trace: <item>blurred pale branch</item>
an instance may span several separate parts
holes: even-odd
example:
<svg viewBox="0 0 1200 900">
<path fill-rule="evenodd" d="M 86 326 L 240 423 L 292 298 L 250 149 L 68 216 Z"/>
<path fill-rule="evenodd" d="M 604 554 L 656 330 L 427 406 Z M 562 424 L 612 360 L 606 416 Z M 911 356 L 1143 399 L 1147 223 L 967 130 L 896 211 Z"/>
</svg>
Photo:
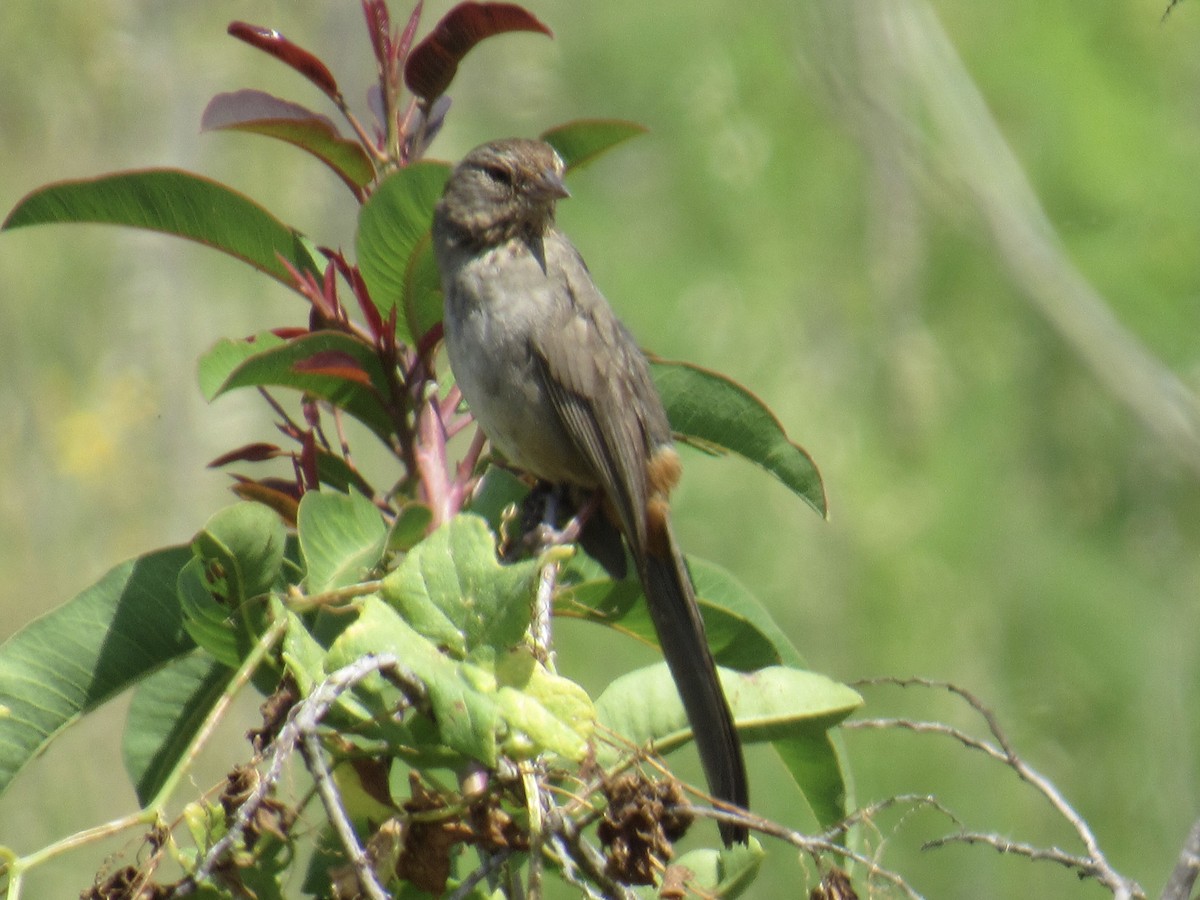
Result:
<svg viewBox="0 0 1200 900">
<path fill-rule="evenodd" d="M 873 188 L 886 187 L 889 196 L 872 198 L 876 213 L 900 219 L 900 224 L 874 226 L 875 248 L 905 257 L 921 245 L 904 221 L 913 215 L 907 184 L 898 185 L 897 165 L 929 203 L 970 209 L 981 219 L 992 247 L 1017 287 L 1112 395 L 1119 399 L 1168 450 L 1195 473 L 1200 475 L 1200 398 L 1120 323 L 1105 300 L 1071 261 L 1025 173 L 931 7 L 921 0 L 869 0 L 849 5 L 829 1 L 812 6 L 811 34 L 820 34 L 825 77 L 840 109 L 868 152 L 874 171 Z M 872 268 L 879 274 L 901 274 L 911 294 L 912 256 L 903 265 L 885 260 Z M 888 286 L 885 314 L 895 318 L 896 287 Z"/>
</svg>

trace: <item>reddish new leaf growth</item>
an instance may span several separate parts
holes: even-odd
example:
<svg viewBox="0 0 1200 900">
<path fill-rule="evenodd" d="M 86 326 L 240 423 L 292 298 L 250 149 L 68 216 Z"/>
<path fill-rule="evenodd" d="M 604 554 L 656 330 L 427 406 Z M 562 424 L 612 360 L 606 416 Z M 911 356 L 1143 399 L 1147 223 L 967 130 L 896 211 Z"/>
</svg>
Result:
<svg viewBox="0 0 1200 900">
<path fill-rule="evenodd" d="M 349 284 L 373 339 L 377 342 L 386 333 L 383 321 L 378 310 L 370 298 L 367 287 L 357 267 L 351 266 L 342 253 L 322 246 L 320 251 L 337 269 L 342 276 Z"/>
<path fill-rule="evenodd" d="M 323 351 L 293 363 L 292 370 L 299 373 L 334 377 L 371 387 L 370 377 L 353 356 L 340 351 Z"/>
<path fill-rule="evenodd" d="M 383 70 L 387 69 L 392 50 L 390 15 L 385 0 L 362 0 L 362 7 L 373 51 L 378 64 Z"/>
<path fill-rule="evenodd" d="M 415 6 L 407 24 L 399 40 L 394 48 L 396 60 L 405 60 L 411 47 L 423 8 L 423 0 L 419 0 Z"/>
<path fill-rule="evenodd" d="M 301 453 L 299 459 L 299 470 L 304 480 L 305 490 L 319 490 L 319 478 L 317 464 L 317 452 L 315 432 L 310 430 L 302 436 L 301 445 Z"/>
<path fill-rule="evenodd" d="M 208 468 L 218 468 L 237 461 L 256 462 L 275 458 L 282 453 L 281 448 L 272 444 L 259 442 L 261 443 L 252 443 L 230 451 L 213 460 L 208 464 Z"/>
<path fill-rule="evenodd" d="M 413 49 L 405 65 L 405 83 L 412 92 L 429 104 L 443 93 L 451 82 L 463 57 L 480 41 L 490 36 L 513 31 L 539 32 L 553 37 L 551 30 L 525 9 L 515 4 L 464 2 L 451 9 L 439 22 L 432 32 Z"/>
<path fill-rule="evenodd" d="M 235 475 L 236 482 L 231 489 L 241 499 L 260 503 L 275 511 L 288 525 L 295 526 L 298 514 L 298 501 L 302 491 L 299 485 L 280 479 L 265 479 L 258 481 Z"/>
<path fill-rule="evenodd" d="M 342 321 L 344 317 L 336 293 L 336 283 L 333 277 L 333 264 L 328 265 L 323 274 L 323 280 L 319 285 L 311 272 L 302 272 L 285 259 L 280 256 L 279 260 L 288 271 L 294 282 L 293 287 L 311 303 L 310 324 L 308 331 L 320 330 L 331 323 Z"/>
<path fill-rule="evenodd" d="M 227 30 L 229 34 L 273 56 L 303 75 L 329 97 L 337 101 L 341 95 L 335 79 L 325 64 L 313 54 L 288 40 L 276 30 L 236 21 L 230 24 Z"/>
<path fill-rule="evenodd" d="M 310 333 L 310 329 L 292 326 L 287 326 L 271 329 L 270 333 L 279 338 L 285 340 L 289 340 L 306 335 Z M 253 342 L 253 335 L 247 340 Z"/>
<path fill-rule="evenodd" d="M 425 334 L 421 336 L 418 342 L 417 349 L 419 358 L 424 359 L 430 355 L 442 339 L 443 335 L 443 324 L 440 320 L 432 326 Z"/>
</svg>

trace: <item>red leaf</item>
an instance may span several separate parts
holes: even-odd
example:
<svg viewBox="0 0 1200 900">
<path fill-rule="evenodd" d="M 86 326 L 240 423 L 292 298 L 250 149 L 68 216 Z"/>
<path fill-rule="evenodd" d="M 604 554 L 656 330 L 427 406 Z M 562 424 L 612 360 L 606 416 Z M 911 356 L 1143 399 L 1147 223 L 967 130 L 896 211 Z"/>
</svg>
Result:
<svg viewBox="0 0 1200 900">
<path fill-rule="evenodd" d="M 335 78 L 322 61 L 313 54 L 288 40 L 276 30 L 236 21 L 230 24 L 227 30 L 229 34 L 273 56 L 300 73 L 332 99 L 338 98 L 340 94 Z"/>
<path fill-rule="evenodd" d="M 293 363 L 292 369 L 299 373 L 331 376 L 371 387 L 370 377 L 355 358 L 349 354 L 339 351 L 323 351 Z"/>
<path fill-rule="evenodd" d="M 306 489 L 311 490 L 319 489 L 319 477 L 318 473 L 316 440 L 314 431 L 310 430 L 303 435 L 301 442 L 302 447 L 299 462 L 300 471 L 303 476 Z"/>
<path fill-rule="evenodd" d="M 362 6 L 375 57 L 381 68 L 386 68 L 390 52 L 391 34 L 390 15 L 385 0 L 362 0 Z"/>
<path fill-rule="evenodd" d="M 405 83 L 414 94 L 430 103 L 444 92 L 451 82 L 462 59 L 477 43 L 490 36 L 513 31 L 539 32 L 553 37 L 551 30 L 525 9 L 515 4 L 464 2 L 451 9 L 439 22 L 432 32 L 413 49 L 405 65 Z"/>
<path fill-rule="evenodd" d="M 231 488 L 239 498 L 260 503 L 275 511 L 289 525 L 294 527 L 297 521 L 298 509 L 298 501 L 301 491 L 298 485 L 278 479 L 268 479 L 258 482 L 239 476 L 234 476 L 238 481 Z"/>
<path fill-rule="evenodd" d="M 336 266 L 338 271 L 350 285 L 360 310 L 365 320 L 372 337 L 377 341 L 384 333 L 384 324 L 377 308 L 370 298 L 365 284 L 357 267 L 349 264 L 342 253 L 322 247 L 320 251 Z"/>
<path fill-rule="evenodd" d="M 393 49 L 397 59 L 406 59 L 412 44 L 423 8 L 423 0 L 419 0 L 415 6 L 407 24 L 398 42 Z"/>
<path fill-rule="evenodd" d="M 236 461 L 257 462 L 274 458 L 282 454 L 281 448 L 272 444 L 259 442 L 246 445 L 223 454 L 209 463 L 207 468 L 218 468 Z"/>
</svg>

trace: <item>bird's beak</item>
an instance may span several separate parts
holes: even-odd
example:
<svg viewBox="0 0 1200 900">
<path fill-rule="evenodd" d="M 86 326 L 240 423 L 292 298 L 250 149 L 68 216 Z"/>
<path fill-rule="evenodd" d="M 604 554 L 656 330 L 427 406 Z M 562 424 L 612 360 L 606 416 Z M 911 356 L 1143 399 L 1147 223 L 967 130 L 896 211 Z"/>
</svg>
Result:
<svg viewBox="0 0 1200 900">
<path fill-rule="evenodd" d="M 535 184 L 537 192 L 547 200 L 561 199 L 570 197 L 570 193 L 565 184 L 561 175 L 556 171 L 548 169 L 541 173 Z"/>
</svg>

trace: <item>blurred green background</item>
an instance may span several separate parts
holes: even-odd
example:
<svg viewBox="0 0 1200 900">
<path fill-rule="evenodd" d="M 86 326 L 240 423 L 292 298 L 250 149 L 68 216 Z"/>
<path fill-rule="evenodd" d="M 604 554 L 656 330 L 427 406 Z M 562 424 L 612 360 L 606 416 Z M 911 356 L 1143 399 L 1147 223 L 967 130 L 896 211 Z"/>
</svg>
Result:
<svg viewBox="0 0 1200 900">
<path fill-rule="evenodd" d="M 1198 736 L 1200 541 L 1200 301 L 1195 248 L 1200 245 L 1200 4 L 1184 2 L 1162 23 L 1165 0 L 1108 3 L 1026 0 L 995 4 L 882 0 L 745 3 L 529 0 L 557 36 L 502 36 L 473 52 L 452 91 L 456 103 L 433 155 L 455 159 L 479 141 L 596 115 L 637 120 L 652 132 L 577 175 L 560 215 L 611 300 L 648 349 L 722 370 L 756 390 L 823 468 L 832 516 L 824 523 L 764 475 L 738 463 L 689 455 L 676 518 L 686 548 L 730 568 L 768 604 L 815 669 L 840 679 L 917 674 L 959 682 L 993 706 L 1019 751 L 1073 800 L 1117 868 L 1157 894 L 1200 807 Z M 216 338 L 306 320 L 300 301 L 240 264 L 170 238 L 97 227 L 60 227 L 0 234 L 0 574 L 0 637 L 65 600 L 124 557 L 187 538 L 229 497 L 226 477 L 203 466 L 229 446 L 272 437 L 264 409 L 252 396 L 200 401 L 193 362 Z M 325 57 L 360 110 L 371 69 L 357 3 L 6 0 L 0 13 L 0 209 L 47 181 L 146 166 L 186 167 L 236 186 L 321 242 L 352 248 L 354 204 L 334 177 L 299 153 L 257 137 L 198 134 L 199 115 L 213 93 L 257 86 L 324 110 L 321 96 L 286 68 L 224 34 L 234 18 L 272 26 Z M 941 738 L 894 733 L 847 735 L 861 800 L 933 793 L 971 828 L 1077 851 L 1075 837 L 1045 803 L 1011 774 Z M 133 808 L 119 758 L 121 703 L 75 728 L 0 799 L 0 842 L 24 851 Z M 955 827 L 930 810 L 880 815 L 871 836 L 884 862 L 929 897 L 1105 896 L 1060 868 L 961 846 L 922 854 L 920 843 Z M 979 730 L 982 725 L 940 695 L 869 687 L 865 714 L 937 718 Z M 764 813 L 795 822 L 797 802 L 768 753 L 753 753 L 754 791 Z M 41 876 L 30 896 L 76 896 L 107 849 L 81 851 Z M 800 862 L 777 848 L 757 896 L 796 896 Z M 560 649 L 568 671 L 600 684 L 580 663 L 592 637 L 566 628 Z M 216 755 L 242 757 L 251 703 Z M 451 5 L 429 3 L 426 27 Z"/>
</svg>

